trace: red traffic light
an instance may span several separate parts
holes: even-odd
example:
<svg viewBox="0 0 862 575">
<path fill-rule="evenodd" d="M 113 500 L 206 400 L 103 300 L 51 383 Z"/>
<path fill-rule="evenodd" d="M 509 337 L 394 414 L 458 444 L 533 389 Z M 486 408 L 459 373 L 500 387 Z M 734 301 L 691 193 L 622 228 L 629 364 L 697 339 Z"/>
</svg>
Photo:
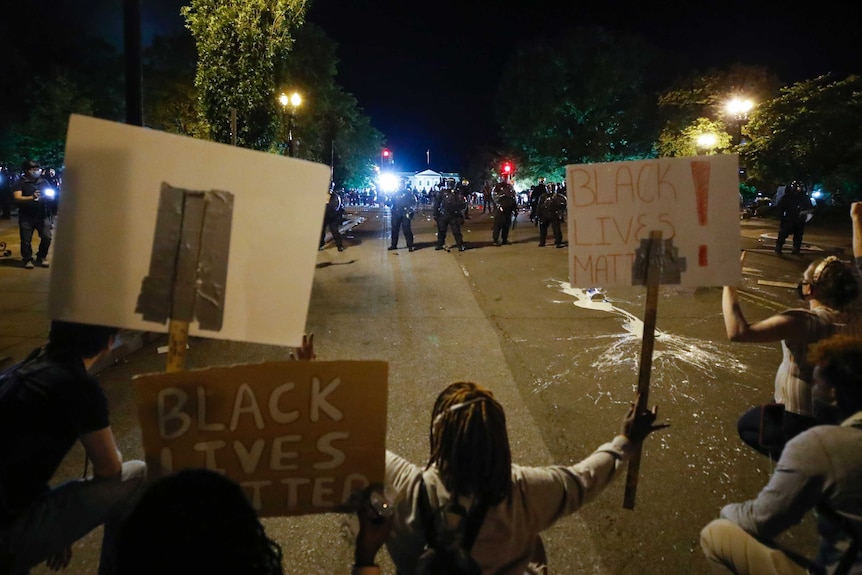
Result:
<svg viewBox="0 0 862 575">
<path fill-rule="evenodd" d="M 506 162 L 502 165 L 501 170 L 502 174 L 508 175 L 512 173 L 513 169 L 513 168 L 510 162 Z"/>
<path fill-rule="evenodd" d="M 391 154 L 391 153 L 388 149 L 384 149 L 382 153 L 384 157 L 388 158 Z"/>
</svg>

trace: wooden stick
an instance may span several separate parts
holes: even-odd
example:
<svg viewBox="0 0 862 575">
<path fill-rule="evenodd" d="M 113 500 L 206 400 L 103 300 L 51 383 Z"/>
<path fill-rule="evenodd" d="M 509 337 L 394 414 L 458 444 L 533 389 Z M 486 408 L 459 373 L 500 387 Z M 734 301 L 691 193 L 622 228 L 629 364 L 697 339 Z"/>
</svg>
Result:
<svg viewBox="0 0 862 575">
<path fill-rule="evenodd" d="M 760 279 L 757 281 L 758 285 L 763 285 L 775 287 L 781 287 L 785 288 L 794 289 L 797 287 L 797 284 L 785 282 L 772 281 L 768 280 L 762 280 Z"/>
<path fill-rule="evenodd" d="M 168 352 L 166 372 L 184 371 L 189 328 L 189 322 L 171 319 L 169 322 L 169 335 Z"/>
<path fill-rule="evenodd" d="M 650 236 L 650 244 L 647 256 L 647 272 L 646 277 L 647 291 L 644 320 L 638 384 L 639 404 L 635 407 L 639 412 L 647 408 L 648 402 L 652 357 L 655 339 L 655 332 L 660 268 L 652 264 L 656 251 L 660 249 L 662 235 L 661 231 L 651 231 Z M 623 507 L 627 509 L 634 509 L 640 463 L 643 446 L 639 444 L 628 464 Z"/>
</svg>

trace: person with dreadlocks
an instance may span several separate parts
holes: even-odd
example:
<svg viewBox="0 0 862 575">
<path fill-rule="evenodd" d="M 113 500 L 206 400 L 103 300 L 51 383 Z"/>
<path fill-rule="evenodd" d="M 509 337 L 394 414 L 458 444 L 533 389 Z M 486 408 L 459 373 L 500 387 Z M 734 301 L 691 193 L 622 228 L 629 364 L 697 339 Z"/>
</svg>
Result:
<svg viewBox="0 0 862 575">
<path fill-rule="evenodd" d="M 385 481 L 395 512 L 392 532 L 385 544 L 399 573 L 422 573 L 427 541 L 454 540 L 463 551 L 461 562 L 472 563 L 472 572 L 519 575 L 530 572 L 530 564 L 545 554 L 539 534 L 563 517 L 574 513 L 604 490 L 618 474 L 641 441 L 653 431 L 668 426 L 655 424 L 658 408 L 638 410 L 633 403 L 624 419 L 621 432 L 582 461 L 570 466 L 524 467 L 512 463 L 503 407 L 488 389 L 471 382 L 456 382 L 444 389 L 437 398 L 431 416 L 429 462 L 422 468 L 387 450 Z"/>
</svg>

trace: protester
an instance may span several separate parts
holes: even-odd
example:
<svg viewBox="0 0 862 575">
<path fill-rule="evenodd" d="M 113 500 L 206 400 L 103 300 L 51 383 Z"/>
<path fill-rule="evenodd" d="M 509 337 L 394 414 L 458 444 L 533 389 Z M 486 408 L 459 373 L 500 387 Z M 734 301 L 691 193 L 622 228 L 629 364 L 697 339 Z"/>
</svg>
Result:
<svg viewBox="0 0 862 575">
<path fill-rule="evenodd" d="M 572 514 L 603 491 L 618 474 L 641 441 L 653 431 L 667 425 L 654 425 L 658 410 L 637 410 L 633 404 L 624 418 L 621 433 L 582 461 L 570 466 L 524 467 L 512 464 L 503 408 L 488 389 L 474 383 L 458 382 L 450 385 L 438 396 L 431 415 L 430 434 L 431 448 L 429 461 L 423 468 L 387 451 L 386 486 L 395 507 L 395 525 L 386 545 L 399 573 L 416 573 L 427 539 L 426 520 L 436 531 L 438 541 L 460 541 L 470 524 L 478 519 L 479 528 L 473 545 L 466 553 L 483 573 L 523 574 L 543 550 L 539 533 L 563 517 Z"/>
<path fill-rule="evenodd" d="M 49 201 L 49 190 L 51 186 L 47 180 L 42 177 L 42 169 L 38 162 L 31 160 L 26 160 L 22 166 L 23 176 L 11 185 L 13 198 L 18 207 L 19 231 L 22 263 L 27 270 L 36 267 L 49 267 L 48 253 L 52 240 L 52 208 Z M 31 242 L 34 232 L 38 234 L 40 239 L 38 250 L 34 258 Z"/>
<path fill-rule="evenodd" d="M 731 341 L 756 343 L 780 341 L 783 357 L 775 378 L 774 404 L 754 407 L 738 419 L 737 425 L 740 438 L 747 444 L 777 460 L 785 443 L 794 436 L 815 424 L 811 398 L 811 377 L 813 369 L 806 358 L 809 347 L 816 342 L 837 333 L 862 334 L 862 317 L 848 308 L 858 294 L 858 286 L 851 269 L 833 255 L 812 263 L 805 271 L 797 289 L 800 299 L 808 303 L 808 307 L 791 309 L 752 324 L 747 322 L 741 311 L 737 289 L 730 286 L 724 286 L 722 307 L 727 336 Z M 774 422 L 774 426 L 761 423 Z"/>
<path fill-rule="evenodd" d="M 0 558 L 4 558 L 13 574 L 22 574 L 43 561 L 54 570 L 65 568 L 70 562 L 72 544 L 100 525 L 104 525 L 99 575 L 114 573 L 115 539 L 119 526 L 138 495 L 146 477 L 146 465 L 140 461 L 123 462 L 110 427 L 107 399 L 97 380 L 87 373 L 99 360 L 109 355 L 117 329 L 109 327 L 52 321 L 47 346 L 36 350 L 0 376 Z M 69 481 L 54 487 L 48 485 L 57 469 L 76 441 L 80 441 L 92 466 L 93 476 Z"/>
<path fill-rule="evenodd" d="M 204 469 L 186 469 L 156 480 L 146 490 L 122 527 L 117 548 L 117 575 L 185 575 L 193 573 L 225 573 L 249 575 L 279 575 L 283 573 L 281 547 L 268 537 L 256 513 L 239 484 L 216 472 Z"/>
<path fill-rule="evenodd" d="M 851 206 L 852 236 L 853 252 L 857 268 L 862 274 L 862 202 L 853 202 Z"/>
<path fill-rule="evenodd" d="M 754 500 L 730 504 L 722 508 L 719 519 L 712 521 L 700 533 L 700 543 L 707 558 L 734 574 L 772 574 L 805 575 L 811 574 L 854 575 L 862 574 L 862 467 L 862 338 L 837 335 L 813 344 L 807 361 L 814 366 L 814 397 L 833 405 L 840 424 L 816 426 L 799 434 L 787 444 L 767 485 Z M 811 560 L 786 552 L 774 543 L 775 537 L 801 521 L 810 510 L 815 512 L 820 543 L 816 557 Z"/>
</svg>

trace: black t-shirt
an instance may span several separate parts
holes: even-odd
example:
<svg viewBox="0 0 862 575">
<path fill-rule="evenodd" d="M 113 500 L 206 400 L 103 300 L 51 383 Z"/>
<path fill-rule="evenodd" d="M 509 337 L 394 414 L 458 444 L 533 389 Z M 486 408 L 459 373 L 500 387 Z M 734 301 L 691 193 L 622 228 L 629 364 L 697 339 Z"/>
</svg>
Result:
<svg viewBox="0 0 862 575">
<path fill-rule="evenodd" d="M 26 198 L 32 197 L 37 189 L 42 193 L 40 200 L 35 202 L 29 200 L 18 202 L 19 218 L 34 218 L 47 217 L 49 211 L 48 204 L 50 200 L 44 194 L 45 189 L 51 188 L 51 184 L 46 180 L 41 177 L 35 180 L 25 175 L 13 184 L 12 188 L 12 192 L 20 190 L 23 196 Z"/>
<path fill-rule="evenodd" d="M 70 354 L 41 352 L 38 356 L 10 369 L 0 377 L 0 525 L 30 504 L 37 496 L 48 488 L 48 484 L 62 461 L 81 435 L 109 427 L 109 416 L 107 398 L 96 380 L 86 372 L 81 359 Z"/>
</svg>

